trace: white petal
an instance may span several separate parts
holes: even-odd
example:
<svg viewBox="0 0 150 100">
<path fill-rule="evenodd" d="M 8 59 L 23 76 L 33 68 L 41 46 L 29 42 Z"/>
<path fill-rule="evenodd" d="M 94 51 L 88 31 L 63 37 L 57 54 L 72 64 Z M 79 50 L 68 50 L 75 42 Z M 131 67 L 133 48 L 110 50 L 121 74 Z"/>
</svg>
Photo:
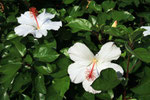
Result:
<svg viewBox="0 0 150 100">
<path fill-rule="evenodd" d="M 91 79 L 87 79 L 87 76 L 85 79 L 82 84 L 84 89 L 85 89 L 85 91 L 89 92 L 94 94 L 102 92 L 99 90 L 94 90 L 91 86 L 94 81 L 99 77 L 99 73 L 97 69 L 98 65 L 97 67 L 97 63 L 94 67 L 93 73 L 92 71 L 94 77 Z M 93 66 L 93 62 L 91 65 L 86 68 L 86 75 L 85 73 L 86 76 L 89 75 L 89 72 L 90 74 Z"/>
<path fill-rule="evenodd" d="M 38 29 L 40 30 L 35 30 L 37 31 L 33 32 L 34 37 L 39 38 L 41 38 L 43 34 L 45 37 L 47 35 L 47 31 L 45 30 Z"/>
<path fill-rule="evenodd" d="M 48 20 L 54 18 L 56 16 L 54 14 L 46 13 L 45 8 L 44 11 L 36 17 L 41 20 Z"/>
<path fill-rule="evenodd" d="M 62 26 L 62 22 L 60 21 L 53 21 L 53 22 L 49 20 L 48 20 L 44 22 L 43 21 L 42 28 L 42 29 L 53 30 L 57 30 Z"/>
<path fill-rule="evenodd" d="M 90 93 L 96 94 L 97 93 L 101 93 L 101 91 L 99 90 L 94 90 L 91 86 L 91 84 L 95 81 L 92 81 L 84 80 L 82 84 L 82 85 L 85 90 L 86 91 Z"/>
<path fill-rule="evenodd" d="M 32 14 L 30 14 L 32 13 L 28 11 L 23 14 L 21 14 L 21 16 L 16 19 L 18 19 L 18 23 L 23 24 L 36 26 L 36 23 L 34 18 Z"/>
<path fill-rule="evenodd" d="M 147 30 L 143 32 L 144 37 L 145 36 L 150 35 L 150 26 L 144 26 L 140 27 L 146 29 Z"/>
<path fill-rule="evenodd" d="M 25 36 L 29 34 L 30 32 L 31 34 L 34 29 L 35 31 L 35 28 L 29 25 L 20 25 L 16 27 L 15 28 L 14 30 L 17 35 L 21 36 Z"/>
<path fill-rule="evenodd" d="M 85 76 L 86 66 L 81 65 L 77 63 L 72 63 L 74 64 L 69 65 L 68 70 L 69 75 L 72 82 L 78 84 L 76 83 L 81 83 L 84 79 L 85 81 Z"/>
<path fill-rule="evenodd" d="M 97 68 L 99 72 L 99 73 L 103 70 L 109 68 L 110 68 L 114 69 L 117 73 L 117 75 L 120 75 L 118 76 L 123 75 L 124 72 L 121 66 L 117 64 L 109 62 L 106 62 L 102 63 L 98 62 L 98 64 Z"/>
<path fill-rule="evenodd" d="M 101 49 L 96 56 L 101 62 L 105 62 L 106 61 L 107 62 L 108 60 L 108 62 L 113 60 L 117 60 L 120 56 L 121 55 L 121 51 L 119 47 L 118 47 L 112 42 L 108 42 L 104 44 L 101 48 Z"/>
<path fill-rule="evenodd" d="M 92 60 L 94 57 L 93 53 L 88 49 L 90 48 L 86 48 L 88 47 L 84 44 L 80 43 L 76 43 L 71 47 L 69 48 L 68 52 L 70 57 L 73 61 L 77 62 L 82 65 L 89 65 L 92 61 Z"/>
</svg>

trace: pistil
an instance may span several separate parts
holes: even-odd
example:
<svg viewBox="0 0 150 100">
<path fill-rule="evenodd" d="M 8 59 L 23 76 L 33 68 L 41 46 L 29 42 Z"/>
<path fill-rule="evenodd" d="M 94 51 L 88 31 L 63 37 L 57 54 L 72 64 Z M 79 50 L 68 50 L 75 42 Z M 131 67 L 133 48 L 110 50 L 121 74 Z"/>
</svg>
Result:
<svg viewBox="0 0 150 100">
<path fill-rule="evenodd" d="M 38 13 L 38 12 L 35 7 L 31 7 L 29 10 L 33 15 L 37 25 L 37 29 L 40 29 L 39 24 L 37 20 L 37 17 L 36 17 Z"/>
<path fill-rule="evenodd" d="M 93 63 L 92 68 L 89 72 L 88 70 L 88 75 L 86 76 L 87 80 L 91 80 L 89 79 L 94 80 L 95 78 L 95 76 L 93 72 L 94 71 L 94 67 L 97 61 L 96 59 L 93 59 Z"/>
</svg>

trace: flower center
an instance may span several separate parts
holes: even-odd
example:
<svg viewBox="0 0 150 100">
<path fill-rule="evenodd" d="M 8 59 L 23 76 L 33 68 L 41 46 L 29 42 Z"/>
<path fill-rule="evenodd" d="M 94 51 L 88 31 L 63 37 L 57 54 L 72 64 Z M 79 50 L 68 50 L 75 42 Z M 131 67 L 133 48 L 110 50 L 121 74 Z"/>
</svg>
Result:
<svg viewBox="0 0 150 100">
<path fill-rule="evenodd" d="M 29 10 L 32 14 L 33 15 L 37 25 L 37 29 L 40 29 L 39 24 L 37 20 L 37 17 L 36 17 L 38 13 L 38 12 L 35 7 L 31 7 L 30 9 L 29 7 Z"/>
<path fill-rule="evenodd" d="M 96 78 L 94 72 L 94 67 L 97 62 L 97 59 L 94 58 L 92 61 L 92 69 L 88 70 L 87 73 L 86 79 L 90 81 L 91 79 L 92 81 Z"/>
</svg>

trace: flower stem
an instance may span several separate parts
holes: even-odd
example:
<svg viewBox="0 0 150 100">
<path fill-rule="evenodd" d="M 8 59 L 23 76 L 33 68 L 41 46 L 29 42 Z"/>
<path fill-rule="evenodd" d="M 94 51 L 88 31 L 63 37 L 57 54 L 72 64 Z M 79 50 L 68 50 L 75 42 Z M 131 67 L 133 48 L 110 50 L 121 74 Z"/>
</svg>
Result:
<svg viewBox="0 0 150 100">
<path fill-rule="evenodd" d="M 127 79 L 129 75 L 128 76 L 129 72 L 129 68 L 130 60 L 131 55 L 129 55 L 128 58 L 127 62 L 127 66 L 126 79 Z"/>
<path fill-rule="evenodd" d="M 129 71 L 130 73 L 129 69 L 130 61 L 131 54 L 129 54 L 127 60 L 127 71 L 125 76 L 126 80 L 129 78 Z M 123 93 L 123 100 L 128 100 L 126 97 L 126 86 Z M 132 50 L 133 48 L 133 44 L 131 43 L 129 43 L 129 45 L 131 48 Z"/>
</svg>

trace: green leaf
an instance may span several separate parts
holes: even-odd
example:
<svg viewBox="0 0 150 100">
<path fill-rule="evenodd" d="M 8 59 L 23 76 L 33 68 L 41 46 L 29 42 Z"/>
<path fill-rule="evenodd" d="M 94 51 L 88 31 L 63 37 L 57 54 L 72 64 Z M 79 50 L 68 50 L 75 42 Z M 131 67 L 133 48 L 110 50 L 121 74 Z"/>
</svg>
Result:
<svg viewBox="0 0 150 100">
<path fill-rule="evenodd" d="M 126 44 L 125 46 L 128 51 L 132 54 L 134 55 L 141 60 L 147 63 L 149 63 L 150 61 L 150 54 L 149 50 L 148 50 L 144 48 L 137 48 L 133 50 Z"/>
<path fill-rule="evenodd" d="M 18 21 L 17 20 L 15 16 L 13 15 L 9 16 L 7 18 L 7 23 L 10 23 Z"/>
<path fill-rule="evenodd" d="M 33 63 L 32 62 L 32 57 L 29 55 L 27 55 L 24 60 L 26 62 L 29 64 Z"/>
<path fill-rule="evenodd" d="M 150 13 L 148 12 L 141 12 L 137 14 L 139 17 L 143 17 L 146 21 L 147 22 L 149 23 L 150 21 Z"/>
<path fill-rule="evenodd" d="M 101 25 L 105 24 L 106 20 L 109 20 L 110 18 L 111 17 L 107 14 L 103 12 L 101 12 L 98 14 L 97 21 L 98 19 L 98 24 Z"/>
<path fill-rule="evenodd" d="M 41 65 L 35 65 L 34 67 L 37 72 L 44 75 L 49 75 L 56 70 L 56 65 L 52 64 L 47 64 L 47 66 Z"/>
<path fill-rule="evenodd" d="M 68 76 L 66 76 L 66 77 L 55 79 L 52 81 L 52 85 L 48 87 L 47 95 L 46 96 L 46 100 L 62 100 L 62 99 L 64 96 L 65 92 L 69 89 L 70 81 Z M 61 89 L 60 87 L 61 85 Z M 49 95 L 50 94 L 52 95 Z"/>
<path fill-rule="evenodd" d="M 91 25 L 96 25 L 97 23 L 97 17 L 92 15 L 89 16 L 89 21 L 93 24 Z"/>
<path fill-rule="evenodd" d="M 0 50 L 1 52 L 4 48 L 4 44 L 0 43 Z"/>
<path fill-rule="evenodd" d="M 7 40 L 10 40 L 16 38 L 18 36 L 13 32 L 15 31 L 11 31 L 10 34 L 7 35 Z"/>
<path fill-rule="evenodd" d="M 9 63 L 5 65 L 0 66 L 0 71 L 2 74 L 2 76 L 0 78 L 0 83 L 4 83 L 7 85 L 8 84 L 8 86 L 16 74 L 17 72 L 21 67 L 21 63 L 20 62 L 16 62 L 14 63 Z M 7 83 L 7 84 L 6 84 L 6 83 Z"/>
<path fill-rule="evenodd" d="M 67 76 L 67 71 L 68 67 L 71 63 L 71 60 L 70 59 L 65 57 L 65 55 L 64 57 L 63 55 L 59 57 L 59 60 L 58 58 L 56 62 L 58 63 L 56 63 L 60 70 L 59 70 L 56 72 L 52 74 L 51 73 L 52 77 L 57 78 L 61 78 Z"/>
<path fill-rule="evenodd" d="M 126 43 L 125 46 L 126 50 L 132 54 L 135 55 L 135 54 L 129 45 Z"/>
<path fill-rule="evenodd" d="M 96 2 L 92 0 L 89 5 L 89 9 L 91 9 L 96 12 L 101 12 L 102 10 L 102 9 L 101 5 L 96 4 Z"/>
<path fill-rule="evenodd" d="M 102 3 L 102 7 L 104 10 L 106 12 L 111 10 L 115 7 L 116 3 L 112 1 L 105 1 Z"/>
<path fill-rule="evenodd" d="M 115 28 L 110 26 L 105 26 L 104 28 L 104 32 L 107 34 L 109 34 L 113 36 L 120 37 L 126 39 L 128 38 L 128 35 L 127 34 L 131 31 L 127 30 L 129 29 L 127 28 L 123 25 L 119 25 Z"/>
<path fill-rule="evenodd" d="M 45 100 L 46 99 L 44 94 L 40 93 L 36 93 L 34 100 Z"/>
<path fill-rule="evenodd" d="M 82 96 L 78 93 L 80 95 L 76 95 L 75 100 L 95 100 L 95 98 L 94 94 L 88 93 L 89 92 L 84 92 Z"/>
<path fill-rule="evenodd" d="M 70 59 L 65 57 L 66 56 L 60 56 L 59 59 L 58 58 L 56 65 L 57 63 L 57 67 L 58 65 L 60 69 L 64 69 L 68 68 L 68 66 L 72 63 Z"/>
<path fill-rule="evenodd" d="M 133 32 L 131 33 L 131 37 L 132 41 L 136 41 L 143 37 L 143 31 L 144 33 L 145 29 L 138 28 Z"/>
<path fill-rule="evenodd" d="M 51 74 L 52 77 L 57 78 L 61 78 L 67 76 L 67 70 L 66 69 L 62 70 L 64 69 L 60 70 L 57 72 Z"/>
<path fill-rule="evenodd" d="M 72 16 L 67 16 L 65 19 L 68 23 L 74 19 Z"/>
<path fill-rule="evenodd" d="M 46 62 L 52 62 L 57 59 L 57 57 L 60 55 L 53 49 L 54 48 L 50 46 L 52 45 L 50 45 L 46 44 L 48 45 L 41 45 L 37 47 L 36 46 L 36 50 L 35 48 L 33 55 L 35 59 L 36 57 L 39 61 Z"/>
<path fill-rule="evenodd" d="M 113 20 L 122 21 L 120 20 L 129 21 L 133 21 L 135 18 L 132 14 L 127 11 L 117 11 L 113 10 L 115 11 L 111 11 L 110 14 L 112 16 Z"/>
<path fill-rule="evenodd" d="M 24 56 L 26 52 L 26 48 L 25 45 L 24 45 L 18 41 L 13 41 L 14 44 L 17 49 L 23 58 L 23 56 Z"/>
<path fill-rule="evenodd" d="M 67 76 L 59 79 L 55 79 L 51 82 L 54 84 L 52 84 L 55 90 L 59 95 L 59 96 L 64 97 L 65 92 L 69 89 L 70 81 L 69 77 Z M 60 85 L 61 87 L 62 88 L 59 87 Z"/>
<path fill-rule="evenodd" d="M 24 98 L 24 100 L 31 100 L 30 97 L 24 94 L 22 94 Z"/>
<path fill-rule="evenodd" d="M 47 7 L 46 12 L 48 12 L 52 14 L 59 15 L 55 9 L 53 8 L 48 8 Z M 42 10 L 44 10 L 43 8 Z"/>
<path fill-rule="evenodd" d="M 63 0 L 64 4 L 70 4 L 76 0 Z"/>
<path fill-rule="evenodd" d="M 139 61 L 137 57 L 133 57 L 135 58 L 130 58 L 129 69 L 129 73 L 133 73 L 137 71 L 141 66 L 141 62 Z M 123 61 L 121 66 L 123 67 L 125 72 L 127 72 L 127 60 L 125 60 Z M 133 67 L 134 65 L 134 69 Z"/>
<path fill-rule="evenodd" d="M 137 86 L 131 89 L 131 91 L 132 91 L 140 97 L 144 99 L 140 99 L 143 100 L 148 100 L 149 96 L 150 97 L 149 93 L 150 95 L 150 90 L 149 92 L 150 88 L 150 80 L 149 76 L 150 78 L 149 72 L 150 74 L 150 68 L 149 67 L 145 67 L 144 72 L 144 76 Z"/>
<path fill-rule="evenodd" d="M 69 9 L 68 13 L 69 11 L 69 16 L 73 17 L 74 18 L 79 17 L 77 16 L 82 16 L 84 12 L 83 9 L 82 11 L 80 6 L 74 6 L 70 9 Z M 67 15 L 67 17 L 68 17 L 68 16 Z"/>
<path fill-rule="evenodd" d="M 62 17 L 66 14 L 66 9 L 63 8 L 60 10 L 59 11 Z"/>
<path fill-rule="evenodd" d="M 4 93 L 0 95 L 0 100 L 10 100 L 9 96 L 7 92 L 4 92 Z"/>
<path fill-rule="evenodd" d="M 44 80 L 44 76 L 40 74 L 38 74 L 35 78 L 35 88 L 38 93 L 46 94 L 46 89 Z"/>
<path fill-rule="evenodd" d="M 111 100 L 111 98 L 109 94 L 107 93 L 103 93 L 103 92 L 99 94 L 95 94 L 97 95 L 95 96 L 101 100 Z"/>
<path fill-rule="evenodd" d="M 121 94 L 117 100 L 122 100 L 122 96 Z"/>
<path fill-rule="evenodd" d="M 136 57 L 137 57 L 141 60 L 147 63 L 149 63 L 150 61 L 150 51 L 144 48 L 137 48 L 133 50 L 134 53 Z"/>
<path fill-rule="evenodd" d="M 120 81 L 117 76 L 116 72 L 112 69 L 108 68 L 110 69 L 103 70 L 100 75 L 100 77 L 99 77 L 93 82 L 92 87 L 97 90 L 104 90 L 104 91 L 112 89 L 117 86 L 120 82 Z"/>
<path fill-rule="evenodd" d="M 92 24 L 87 20 L 85 19 L 79 18 L 74 20 L 73 20 L 68 23 L 67 26 L 70 26 L 68 27 L 72 28 L 73 32 L 77 32 L 82 30 L 87 31 L 91 31 Z"/>
<path fill-rule="evenodd" d="M 46 100 L 62 100 L 63 96 L 62 98 L 56 91 L 53 86 L 54 85 L 52 85 L 48 87 L 46 96 Z M 50 95 L 49 96 L 49 94 L 50 94 Z"/>
<path fill-rule="evenodd" d="M 68 49 L 70 48 L 64 48 L 60 50 L 61 53 L 65 55 L 65 56 L 69 58 Z"/>
<path fill-rule="evenodd" d="M 31 74 L 27 72 L 23 73 L 19 73 L 16 77 L 13 83 L 12 90 L 12 92 L 17 92 L 18 91 L 25 85 L 32 81 L 31 76 Z"/>
</svg>

